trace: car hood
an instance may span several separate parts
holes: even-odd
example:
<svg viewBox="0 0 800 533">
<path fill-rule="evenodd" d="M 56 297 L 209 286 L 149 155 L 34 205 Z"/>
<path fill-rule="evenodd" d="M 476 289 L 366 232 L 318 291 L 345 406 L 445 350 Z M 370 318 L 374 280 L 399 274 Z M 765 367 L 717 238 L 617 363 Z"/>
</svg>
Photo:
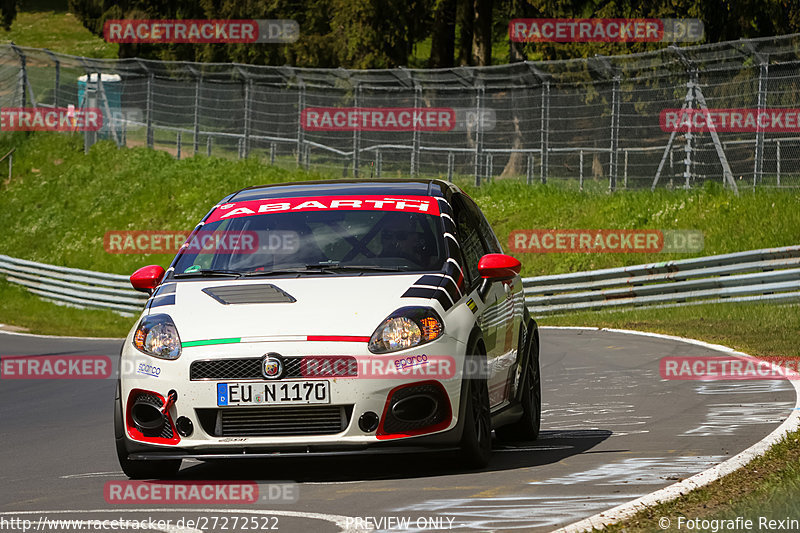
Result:
<svg viewBox="0 0 800 533">
<path fill-rule="evenodd" d="M 346 276 L 330 275 L 318 277 L 284 278 L 243 280 L 215 280 L 183 281 L 163 286 L 154 297 L 150 314 L 167 313 L 173 318 L 182 341 L 187 342 L 212 339 L 283 336 L 344 336 L 369 337 L 384 318 L 400 307 L 423 303 L 417 298 L 403 298 L 404 293 L 420 277 L 420 273 L 408 274 Z"/>
</svg>

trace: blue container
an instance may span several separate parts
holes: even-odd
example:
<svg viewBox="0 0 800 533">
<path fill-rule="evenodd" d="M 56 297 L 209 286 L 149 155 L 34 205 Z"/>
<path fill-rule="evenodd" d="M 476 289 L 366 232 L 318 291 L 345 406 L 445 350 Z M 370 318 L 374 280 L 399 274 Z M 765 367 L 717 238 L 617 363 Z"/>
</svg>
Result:
<svg viewBox="0 0 800 533">
<path fill-rule="evenodd" d="M 87 89 L 95 94 L 96 101 L 96 105 L 101 111 L 103 115 L 103 125 L 97 134 L 101 138 L 111 138 L 109 123 L 112 118 L 107 116 L 106 108 L 105 104 L 108 103 L 108 109 L 112 115 L 119 117 L 122 115 L 122 81 L 120 76 L 116 74 L 107 74 L 92 73 L 78 77 L 78 108 L 84 108 Z M 105 102 L 102 98 L 103 94 L 100 93 L 98 79 L 102 84 L 103 92 L 105 96 Z"/>
</svg>

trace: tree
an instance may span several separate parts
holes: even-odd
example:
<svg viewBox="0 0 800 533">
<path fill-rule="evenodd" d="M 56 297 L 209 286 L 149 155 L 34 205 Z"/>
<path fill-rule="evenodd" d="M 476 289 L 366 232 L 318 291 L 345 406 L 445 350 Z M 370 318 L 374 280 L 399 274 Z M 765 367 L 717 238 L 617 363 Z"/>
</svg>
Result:
<svg viewBox="0 0 800 533">
<path fill-rule="evenodd" d="M 298 42 L 284 44 L 264 43 L 230 44 L 120 44 L 120 57 L 138 57 L 168 60 L 235 62 L 254 64 L 290 65 L 310 67 L 388 68 L 406 65 L 414 44 L 430 33 L 430 11 L 432 0 L 367 0 L 355 2 L 348 0 L 309 0 L 299 3 L 294 0 L 148 0 L 122 0 L 113 3 L 109 0 L 69 0 L 69 8 L 89 30 L 101 36 L 105 20 L 114 19 L 292 19 L 298 22 L 301 32 Z"/>
<path fill-rule="evenodd" d="M 0 0 L 0 17 L 2 20 L 3 27 L 6 31 L 10 30 L 12 24 L 16 17 L 18 7 L 17 0 Z"/>
<path fill-rule="evenodd" d="M 436 0 L 433 7 L 433 22 L 431 32 L 431 52 L 428 64 L 428 68 L 437 68 L 450 67 L 454 66 L 455 50 L 456 4 L 456 0 Z"/>
<path fill-rule="evenodd" d="M 480 66 L 492 65 L 492 18 L 493 0 L 474 0 L 474 7 L 473 9 L 474 15 L 472 49 L 472 64 Z"/>
</svg>

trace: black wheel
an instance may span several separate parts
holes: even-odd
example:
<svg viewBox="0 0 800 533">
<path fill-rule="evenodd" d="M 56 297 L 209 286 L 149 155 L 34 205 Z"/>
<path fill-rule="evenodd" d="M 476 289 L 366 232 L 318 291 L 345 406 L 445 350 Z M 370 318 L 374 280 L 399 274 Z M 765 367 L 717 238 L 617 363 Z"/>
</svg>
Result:
<svg viewBox="0 0 800 533">
<path fill-rule="evenodd" d="M 526 367 L 522 382 L 522 388 L 520 401 L 523 411 L 520 421 L 495 429 L 498 439 L 507 442 L 532 441 L 537 439 L 539 434 L 541 421 L 541 381 L 539 367 L 539 338 L 532 324 L 526 338 Z"/>
<path fill-rule="evenodd" d="M 467 380 L 466 387 L 467 399 L 465 405 L 465 418 L 462 436 L 460 445 L 461 449 L 461 463 L 471 468 L 483 468 L 488 464 L 491 453 L 491 417 L 489 403 L 488 387 L 486 379 L 482 377 Z"/>
<path fill-rule="evenodd" d="M 118 385 L 114 417 L 116 449 L 119 463 L 125 475 L 132 479 L 169 479 L 176 476 L 181 466 L 181 460 L 153 460 L 149 461 L 133 460 L 128 459 L 128 451 L 125 446 L 124 425 L 122 422 L 122 409 Z"/>
</svg>

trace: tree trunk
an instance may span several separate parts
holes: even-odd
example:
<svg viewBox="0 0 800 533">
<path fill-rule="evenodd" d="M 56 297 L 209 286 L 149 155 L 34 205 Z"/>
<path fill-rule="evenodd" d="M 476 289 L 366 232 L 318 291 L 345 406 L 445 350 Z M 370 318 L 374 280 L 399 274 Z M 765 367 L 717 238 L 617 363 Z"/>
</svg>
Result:
<svg viewBox="0 0 800 533">
<path fill-rule="evenodd" d="M 472 48 L 472 60 L 474 65 L 483 66 L 491 65 L 492 45 L 492 16 L 493 0 L 474 0 L 474 18 Z"/>
<path fill-rule="evenodd" d="M 454 66 L 455 42 L 456 0 L 439 0 L 435 6 L 432 33 L 431 53 L 428 64 L 428 68 L 444 68 Z"/>
<path fill-rule="evenodd" d="M 459 29 L 457 43 L 457 52 L 458 64 L 463 66 L 472 65 L 472 48 L 474 17 L 473 0 L 458 0 L 456 13 Z"/>
<path fill-rule="evenodd" d="M 510 154 L 508 161 L 499 177 L 504 178 L 525 175 L 525 165 L 527 161 L 523 152 L 515 151 Z M 524 146 L 522 133 L 520 127 L 520 121 L 515 108 L 513 120 L 514 132 L 514 137 L 511 148 L 514 150 L 521 150 Z"/>
</svg>

